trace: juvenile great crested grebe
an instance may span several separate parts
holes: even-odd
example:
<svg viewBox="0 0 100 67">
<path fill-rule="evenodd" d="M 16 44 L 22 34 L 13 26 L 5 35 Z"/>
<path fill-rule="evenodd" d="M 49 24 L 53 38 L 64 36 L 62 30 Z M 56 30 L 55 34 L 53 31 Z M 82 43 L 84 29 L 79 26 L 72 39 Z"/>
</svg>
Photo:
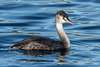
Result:
<svg viewBox="0 0 100 67">
<path fill-rule="evenodd" d="M 68 16 L 64 11 L 58 11 L 55 19 L 56 27 L 57 31 L 61 41 L 56 41 L 52 39 L 44 37 L 36 36 L 27 38 L 14 45 L 9 48 L 11 49 L 15 49 L 30 50 L 54 50 L 65 49 L 69 49 L 70 47 L 70 42 L 66 34 L 63 29 L 62 23 L 67 23 L 65 22 L 72 24 L 73 24 L 73 23 L 69 21 Z"/>
</svg>

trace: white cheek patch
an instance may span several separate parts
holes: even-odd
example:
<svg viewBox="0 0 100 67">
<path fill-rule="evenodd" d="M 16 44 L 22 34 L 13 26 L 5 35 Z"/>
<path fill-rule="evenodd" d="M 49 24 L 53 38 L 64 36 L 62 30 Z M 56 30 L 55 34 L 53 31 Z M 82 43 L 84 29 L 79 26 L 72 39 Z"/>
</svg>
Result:
<svg viewBox="0 0 100 67">
<path fill-rule="evenodd" d="M 56 16 L 57 20 L 56 21 L 60 23 L 65 23 L 67 21 L 63 20 L 67 18 L 62 19 L 64 18 L 63 17 L 59 15 Z"/>
<path fill-rule="evenodd" d="M 65 23 L 66 21 L 61 17 L 60 16 L 60 21 L 61 23 Z"/>
</svg>

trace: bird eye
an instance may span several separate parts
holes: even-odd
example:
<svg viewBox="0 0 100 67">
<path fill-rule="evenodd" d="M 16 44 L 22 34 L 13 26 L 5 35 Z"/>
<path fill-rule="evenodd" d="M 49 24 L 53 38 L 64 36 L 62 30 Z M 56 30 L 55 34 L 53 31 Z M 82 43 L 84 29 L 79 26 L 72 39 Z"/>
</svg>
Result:
<svg viewBox="0 0 100 67">
<path fill-rule="evenodd" d="M 62 16 L 65 17 L 65 15 Z"/>
</svg>

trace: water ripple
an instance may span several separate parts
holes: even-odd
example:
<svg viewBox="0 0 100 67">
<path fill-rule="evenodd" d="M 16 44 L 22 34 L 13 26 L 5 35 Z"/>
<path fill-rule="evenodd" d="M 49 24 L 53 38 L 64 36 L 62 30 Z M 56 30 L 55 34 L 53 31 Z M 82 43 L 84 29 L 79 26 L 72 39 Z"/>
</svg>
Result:
<svg viewBox="0 0 100 67">
<path fill-rule="evenodd" d="M 98 0 L 33 0 L 4 0 L 0 1 L 0 44 L 0 66 L 11 67 L 9 66 L 16 67 L 26 67 L 24 66 L 34 67 L 38 66 L 45 67 L 58 67 L 59 65 L 64 67 L 68 66 L 69 67 L 99 67 L 100 65 L 99 59 L 100 51 L 99 53 L 100 47 L 100 31 L 99 33 L 100 26 L 100 22 L 99 24 L 100 18 L 100 4 L 99 6 L 100 1 Z M 47 37 L 51 38 L 55 40 L 60 40 L 56 30 L 55 23 L 55 18 L 56 12 L 59 10 L 63 10 L 68 14 L 70 21 L 71 21 L 76 25 L 67 24 L 69 23 L 63 24 L 64 28 L 64 29 L 70 40 L 71 44 L 71 48 L 69 51 L 63 52 L 45 52 L 37 51 L 39 52 L 33 51 L 24 51 L 18 50 L 20 51 L 14 50 L 9 50 L 9 47 L 16 43 L 17 43 L 25 38 L 33 36 L 40 36 Z"/>
</svg>

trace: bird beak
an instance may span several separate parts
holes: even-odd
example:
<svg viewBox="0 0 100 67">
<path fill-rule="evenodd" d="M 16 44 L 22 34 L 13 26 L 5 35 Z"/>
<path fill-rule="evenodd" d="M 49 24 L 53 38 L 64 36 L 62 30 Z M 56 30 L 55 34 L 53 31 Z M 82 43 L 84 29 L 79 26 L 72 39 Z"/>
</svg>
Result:
<svg viewBox="0 0 100 67">
<path fill-rule="evenodd" d="M 72 21 L 66 20 L 66 22 L 71 24 L 74 25 L 74 23 L 70 22 Z"/>
</svg>

